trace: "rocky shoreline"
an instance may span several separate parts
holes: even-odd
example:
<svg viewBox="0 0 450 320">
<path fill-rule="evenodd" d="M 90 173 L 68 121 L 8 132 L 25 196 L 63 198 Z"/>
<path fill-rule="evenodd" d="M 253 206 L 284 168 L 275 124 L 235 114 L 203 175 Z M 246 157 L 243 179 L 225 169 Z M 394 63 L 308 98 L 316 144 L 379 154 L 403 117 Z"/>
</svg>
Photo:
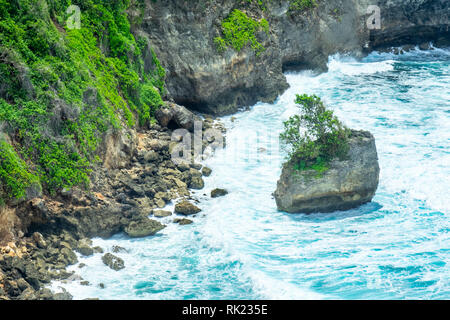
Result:
<svg viewBox="0 0 450 320">
<path fill-rule="evenodd" d="M 76 252 L 83 256 L 89 256 L 95 253 L 100 253 L 105 264 L 115 271 L 125 267 L 124 261 L 99 247 L 93 247 L 90 238 L 97 237 L 108 238 L 117 233 L 124 232 L 131 237 L 143 237 L 153 235 L 165 227 L 158 219 L 173 215 L 172 222 L 181 226 L 193 223 L 185 216 L 197 214 L 201 210 L 193 204 L 190 189 L 203 189 L 203 177 L 211 174 L 211 169 L 194 162 L 175 164 L 171 159 L 170 150 L 174 142 L 171 139 L 172 129 L 155 124 L 150 129 L 137 132 L 128 131 L 129 139 L 120 143 L 114 143 L 105 149 L 102 156 L 104 165 L 96 167 L 91 176 L 92 185 L 89 192 L 76 188 L 70 190 L 63 190 L 53 197 L 45 196 L 34 198 L 8 209 L 21 223 L 17 241 L 11 241 L 0 247 L 0 300 L 67 300 L 73 297 L 67 292 L 54 293 L 45 287 L 54 280 L 77 281 L 86 285 L 85 281 L 72 272 L 67 272 L 65 268 L 78 262 Z M 169 107 L 177 110 L 177 120 L 174 125 L 192 130 L 190 123 L 178 119 L 187 119 L 179 114 L 193 118 L 193 114 L 183 107 L 168 103 Z M 211 128 L 225 132 L 224 126 L 207 115 L 201 122 L 204 131 Z M 166 204 L 176 203 L 174 212 L 163 210 Z M 203 150 L 208 146 L 208 141 L 203 141 Z"/>
</svg>

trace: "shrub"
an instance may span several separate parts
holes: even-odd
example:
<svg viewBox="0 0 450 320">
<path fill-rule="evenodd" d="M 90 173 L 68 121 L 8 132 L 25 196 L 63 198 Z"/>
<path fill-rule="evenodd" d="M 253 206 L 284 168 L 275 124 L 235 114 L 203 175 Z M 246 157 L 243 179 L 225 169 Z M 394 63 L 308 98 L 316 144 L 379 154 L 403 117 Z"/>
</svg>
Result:
<svg viewBox="0 0 450 320">
<path fill-rule="evenodd" d="M 1 183 L 0 192 L 0 197 L 2 201 L 6 198 L 22 198 L 25 194 L 25 189 L 38 181 L 38 177 L 30 172 L 28 166 L 18 155 L 12 146 L 5 141 L 0 140 L 0 179 Z"/>
<path fill-rule="evenodd" d="M 149 121 L 154 114 L 154 113 L 163 103 L 163 101 L 158 90 L 151 84 L 144 84 L 141 89 L 141 108 L 138 110 L 139 114 L 139 118 L 142 126 Z"/>
<path fill-rule="evenodd" d="M 289 9 L 291 11 L 305 11 L 316 7 L 317 5 L 317 0 L 292 0 L 290 4 Z"/>
<path fill-rule="evenodd" d="M 266 19 L 261 19 L 260 22 L 249 17 L 242 11 L 235 9 L 230 15 L 229 17 L 222 22 L 222 29 L 223 37 L 216 37 L 214 41 L 219 52 L 224 50 L 226 46 L 234 48 L 238 52 L 243 48 L 249 44 L 256 53 L 258 55 L 265 51 L 265 47 L 260 43 L 258 41 L 256 37 L 257 33 L 262 30 L 267 34 L 269 33 L 269 25 Z"/>
<path fill-rule="evenodd" d="M 319 97 L 315 95 L 310 96 L 305 95 L 297 95 L 295 102 L 301 109 L 300 114 L 290 117 L 284 124 L 285 131 L 280 134 L 281 141 L 287 146 L 289 159 L 294 162 L 294 166 L 299 170 L 309 169 L 311 168 L 322 173 L 327 167 L 327 163 L 337 157 L 342 158 L 348 153 L 348 139 L 351 131 L 341 123 L 331 110 L 327 109 Z"/>
</svg>

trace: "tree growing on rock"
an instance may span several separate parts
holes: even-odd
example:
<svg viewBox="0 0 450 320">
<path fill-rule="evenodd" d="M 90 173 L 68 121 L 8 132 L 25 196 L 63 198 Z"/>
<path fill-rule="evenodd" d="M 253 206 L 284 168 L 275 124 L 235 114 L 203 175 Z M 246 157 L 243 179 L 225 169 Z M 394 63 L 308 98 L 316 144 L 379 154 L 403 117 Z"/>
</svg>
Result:
<svg viewBox="0 0 450 320">
<path fill-rule="evenodd" d="M 343 158 L 347 154 L 349 147 L 348 142 L 350 134 L 350 130 L 334 115 L 333 111 L 328 109 L 317 95 L 297 95 L 295 102 L 300 107 L 300 113 L 293 116 L 284 122 L 284 131 L 280 134 L 280 138 L 287 149 L 289 160 L 293 162 L 296 169 L 301 170 L 310 169 L 314 169 L 318 171 L 324 171 L 328 168 L 327 164 L 334 158 Z"/>
</svg>

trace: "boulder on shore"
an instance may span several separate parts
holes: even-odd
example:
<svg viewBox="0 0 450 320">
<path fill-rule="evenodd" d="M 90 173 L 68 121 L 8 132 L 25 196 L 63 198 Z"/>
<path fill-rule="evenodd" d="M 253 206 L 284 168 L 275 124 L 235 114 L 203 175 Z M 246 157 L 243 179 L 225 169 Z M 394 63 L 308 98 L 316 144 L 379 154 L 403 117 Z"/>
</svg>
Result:
<svg viewBox="0 0 450 320">
<path fill-rule="evenodd" d="M 165 103 L 167 104 L 160 108 L 155 112 L 155 116 L 159 123 L 164 127 L 170 127 L 171 122 L 177 125 L 177 127 L 186 129 L 192 132 L 194 129 L 194 121 L 202 121 L 200 117 L 197 116 L 192 112 L 185 107 L 178 105 L 174 103 Z"/>
<path fill-rule="evenodd" d="M 188 201 L 187 200 L 183 200 L 175 205 L 175 213 L 186 215 L 192 215 L 197 213 L 201 211 L 201 209 L 196 206 Z"/>
<path fill-rule="evenodd" d="M 165 228 L 166 226 L 155 220 L 145 218 L 138 221 L 132 221 L 124 230 L 127 235 L 133 238 L 145 237 L 156 234 L 159 231 Z"/>
<path fill-rule="evenodd" d="M 286 212 L 295 213 L 331 212 L 339 210 L 346 210 L 357 207 L 372 200 L 378 185 L 380 172 L 374 136 L 370 132 L 352 130 L 349 142 L 349 151 L 347 157 L 342 160 L 335 159 L 330 163 L 329 169 L 322 173 L 312 170 L 299 171 L 294 168 L 294 164 L 290 161 L 284 164 L 281 176 L 277 184 L 277 188 L 274 194 L 278 209 Z"/>
</svg>

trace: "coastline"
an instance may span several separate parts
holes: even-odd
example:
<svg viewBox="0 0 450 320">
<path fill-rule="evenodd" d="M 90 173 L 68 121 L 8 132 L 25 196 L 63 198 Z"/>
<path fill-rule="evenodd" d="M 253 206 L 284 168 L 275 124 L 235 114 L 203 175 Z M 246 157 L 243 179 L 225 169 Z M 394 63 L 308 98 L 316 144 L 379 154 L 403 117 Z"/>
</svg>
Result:
<svg viewBox="0 0 450 320">
<path fill-rule="evenodd" d="M 191 200 L 188 185 L 193 174 L 182 174 L 191 169 L 196 170 L 194 175 L 198 176 L 202 166 L 198 164 L 192 164 L 189 169 L 170 164 L 169 152 L 170 144 L 170 131 L 166 128 L 157 127 L 144 133 L 136 132 L 137 141 L 144 140 L 141 151 L 146 151 L 150 148 L 157 151 L 157 159 L 151 160 L 155 155 L 149 155 L 139 154 L 139 141 L 136 146 L 137 154 L 133 150 L 130 162 L 125 164 L 123 169 L 113 169 L 114 173 L 110 173 L 105 168 L 94 173 L 92 195 L 75 189 L 68 193 L 62 193 L 53 199 L 44 197 L 41 201 L 31 200 L 24 209 L 36 213 L 39 219 L 53 219 L 52 228 L 44 231 L 37 228 L 44 235 L 43 239 L 34 233 L 17 244 L 2 248 L 4 253 L 0 258 L 0 262 L 3 270 L 24 270 L 17 274 L 16 284 L 10 281 L 6 290 L 15 293 L 22 289 L 21 294 L 15 297 L 22 299 L 59 299 L 63 300 L 71 298 L 70 292 L 51 293 L 48 289 L 42 289 L 51 281 L 84 281 L 72 273 L 66 271 L 67 265 L 74 265 L 74 252 L 80 241 L 86 242 L 86 238 L 100 237 L 107 238 L 122 231 L 125 226 L 138 217 L 142 219 L 142 211 L 151 210 L 154 205 L 160 209 L 165 210 L 163 205 L 144 203 L 122 198 L 123 193 L 132 200 L 141 199 L 146 190 L 139 190 L 139 183 L 135 183 L 135 177 L 141 175 L 146 176 L 146 172 L 152 172 L 152 176 L 163 179 L 173 175 L 187 185 L 179 184 L 173 179 L 172 187 L 178 188 L 179 193 Z M 166 203 L 180 199 L 179 194 L 160 195 L 154 199 L 160 199 Z M 21 278 L 36 285 L 30 288 L 25 285 Z M 93 247 L 94 252 L 101 254 L 104 249 Z M 56 269 L 46 272 L 40 272 L 44 268 Z M 157 164 L 158 170 L 152 165 L 147 166 L 150 162 Z M 121 216 L 121 211 L 130 213 Z M 116 189 L 117 181 L 122 184 Z M 43 226 L 47 220 L 40 220 Z M 117 190 L 126 192 L 112 191 Z M 96 208 L 92 209 L 93 204 Z"/>
<path fill-rule="evenodd" d="M 139 227 L 146 221 L 154 221 L 164 227 L 168 224 L 176 224 L 178 228 L 185 228 L 186 224 L 192 223 L 188 215 L 176 214 L 173 210 L 174 205 L 182 200 L 195 203 L 199 201 L 194 198 L 191 191 L 203 189 L 203 177 L 211 174 L 211 170 L 193 159 L 190 164 L 183 163 L 177 164 L 172 161 L 170 152 L 173 147 L 172 130 L 154 124 L 151 129 L 130 134 L 137 140 L 129 139 L 130 145 L 119 145 L 122 150 L 129 152 L 113 170 L 103 166 L 94 169 L 91 177 L 92 185 L 88 192 L 74 187 L 71 191 L 62 191 L 54 197 L 45 196 L 33 199 L 17 207 L 18 215 L 32 214 L 33 219 L 28 228 L 29 236 L 25 236 L 17 242 L 10 242 L 0 248 L 0 280 L 6 284 L 0 288 L 0 299 L 39 300 L 71 300 L 72 296 L 68 291 L 53 292 L 49 289 L 54 281 L 70 282 L 75 281 L 88 285 L 75 271 L 68 272 L 67 268 L 78 264 L 79 257 L 85 257 L 97 254 L 104 256 L 104 248 L 92 245 L 92 238 L 98 237 L 106 239 L 126 231 L 128 226 L 135 221 Z M 224 133 L 224 128 L 220 122 L 206 116 L 202 123 L 203 131 L 213 128 Z M 169 217 L 157 216 L 160 212 L 166 212 Z M 112 163 L 111 159 L 106 158 L 103 163 Z M 105 154 L 118 153 L 108 149 Z M 208 141 L 204 141 L 203 150 L 208 146 Z"/>
</svg>

